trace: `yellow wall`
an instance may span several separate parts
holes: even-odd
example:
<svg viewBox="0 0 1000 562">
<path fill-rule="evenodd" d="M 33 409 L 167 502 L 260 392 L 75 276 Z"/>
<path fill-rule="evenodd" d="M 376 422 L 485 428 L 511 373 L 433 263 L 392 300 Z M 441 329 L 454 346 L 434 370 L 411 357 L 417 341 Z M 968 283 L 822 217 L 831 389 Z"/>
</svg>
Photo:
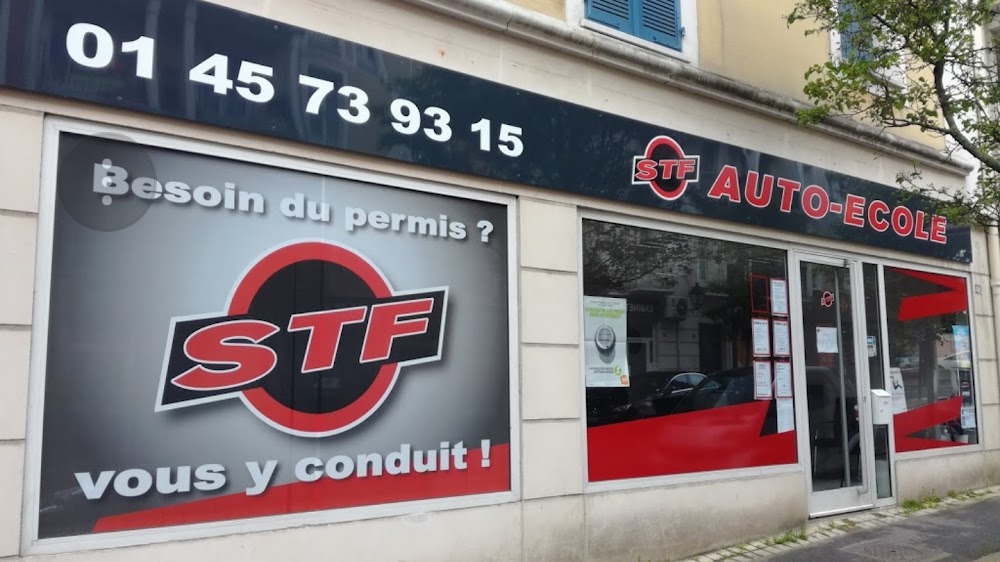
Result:
<svg viewBox="0 0 1000 562">
<path fill-rule="evenodd" d="M 509 0 L 512 4 L 520 6 L 542 14 L 550 16 L 561 20 L 565 19 L 565 0 Z"/>
<path fill-rule="evenodd" d="M 830 60 L 830 39 L 827 32 L 806 36 L 807 24 L 801 23 L 788 26 L 784 18 L 794 7 L 796 0 L 698 0 L 699 65 L 702 69 L 725 76 L 789 97 L 804 101 L 805 73 L 811 65 Z M 916 129 L 894 129 L 893 134 L 938 148 L 944 148 L 944 140 L 922 133 Z"/>
<path fill-rule="evenodd" d="M 803 99 L 804 74 L 811 65 L 829 59 L 829 39 L 826 33 L 805 37 L 806 26 L 798 24 L 789 28 L 783 19 L 795 6 L 795 0 L 699 0 L 698 28 L 699 36 L 699 64 L 705 70 L 727 76 L 789 97 Z"/>
</svg>

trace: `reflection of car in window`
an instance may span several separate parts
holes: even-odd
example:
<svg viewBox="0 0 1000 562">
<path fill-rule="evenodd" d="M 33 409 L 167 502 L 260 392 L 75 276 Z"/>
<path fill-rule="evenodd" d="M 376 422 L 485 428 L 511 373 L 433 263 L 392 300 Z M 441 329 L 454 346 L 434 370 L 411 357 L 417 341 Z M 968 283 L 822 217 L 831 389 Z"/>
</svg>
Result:
<svg viewBox="0 0 1000 562">
<path fill-rule="evenodd" d="M 607 423 L 643 419 L 672 413 L 675 407 L 691 389 L 704 379 L 705 375 L 695 372 L 681 372 L 670 377 L 667 382 L 658 384 L 654 382 L 649 390 L 639 390 L 642 383 L 641 378 L 633 378 L 633 398 L 627 402 L 611 408 L 610 417 L 600 420 L 599 423 Z M 670 373 L 653 372 L 645 374 L 644 378 L 661 381 Z"/>
<path fill-rule="evenodd" d="M 672 412 L 674 414 L 683 414 L 751 403 L 755 402 L 754 389 L 755 383 L 752 368 L 743 367 L 715 372 L 709 375 L 688 393 Z M 771 435 L 777 432 L 777 414 L 776 403 L 773 399 L 765 401 L 767 408 L 762 421 L 761 435 Z"/>
<path fill-rule="evenodd" d="M 685 396 L 672 413 L 679 413 L 696 411 L 751 402 L 754 400 L 754 382 L 751 369 L 743 368 L 717 372 L 708 376 Z"/>
</svg>

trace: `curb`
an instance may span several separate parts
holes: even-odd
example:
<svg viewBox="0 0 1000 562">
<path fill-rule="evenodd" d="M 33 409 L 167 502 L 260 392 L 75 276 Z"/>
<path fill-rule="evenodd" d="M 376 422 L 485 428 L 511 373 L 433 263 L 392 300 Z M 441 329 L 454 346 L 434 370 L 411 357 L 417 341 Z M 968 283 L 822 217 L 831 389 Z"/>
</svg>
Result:
<svg viewBox="0 0 1000 562">
<path fill-rule="evenodd" d="M 1000 496 L 1000 486 L 992 486 L 983 489 L 955 494 L 951 493 L 944 498 L 924 499 L 915 507 L 892 506 L 808 521 L 804 526 L 792 529 L 784 533 L 690 557 L 679 562 L 745 562 L 753 560 L 763 560 L 794 550 L 815 545 L 856 532 L 880 527 L 970 504 Z M 981 558 L 975 562 L 1000 562 L 1000 553 Z"/>
</svg>

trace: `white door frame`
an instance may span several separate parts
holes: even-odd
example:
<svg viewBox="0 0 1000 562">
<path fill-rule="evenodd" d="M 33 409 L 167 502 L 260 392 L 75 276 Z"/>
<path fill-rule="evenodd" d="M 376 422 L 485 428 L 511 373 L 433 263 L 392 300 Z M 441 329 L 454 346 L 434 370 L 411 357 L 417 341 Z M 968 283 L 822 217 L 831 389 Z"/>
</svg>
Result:
<svg viewBox="0 0 1000 562">
<path fill-rule="evenodd" d="M 873 430 L 870 413 L 870 385 L 867 362 L 862 360 L 862 351 L 866 349 L 865 333 L 864 284 L 861 262 L 857 258 L 825 254 L 807 251 L 791 250 L 789 254 L 790 310 L 792 321 L 796 421 L 799 456 L 802 464 L 806 469 L 806 483 L 809 500 L 809 512 L 811 517 L 819 517 L 874 507 L 876 495 L 874 479 L 875 470 Z M 802 262 L 848 268 L 851 288 L 854 347 L 855 386 L 858 398 L 862 485 L 818 492 L 813 492 L 811 438 L 812 429 L 809 424 L 805 351 L 804 345 L 801 266 Z"/>
</svg>

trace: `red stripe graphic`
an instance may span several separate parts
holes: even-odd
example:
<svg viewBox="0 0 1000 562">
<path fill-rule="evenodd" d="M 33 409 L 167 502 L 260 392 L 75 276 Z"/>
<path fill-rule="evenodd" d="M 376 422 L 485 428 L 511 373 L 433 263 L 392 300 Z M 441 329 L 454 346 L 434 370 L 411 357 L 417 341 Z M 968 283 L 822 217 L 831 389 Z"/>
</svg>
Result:
<svg viewBox="0 0 1000 562">
<path fill-rule="evenodd" d="M 898 273 L 933 283 L 947 289 L 946 291 L 930 294 L 904 297 L 901 301 L 898 319 L 903 322 L 911 320 L 940 316 L 967 310 L 968 306 L 965 279 L 958 277 L 903 269 L 893 268 Z"/>
<path fill-rule="evenodd" d="M 966 445 L 965 443 L 915 437 L 910 437 L 913 434 L 961 417 L 962 396 L 958 396 L 894 415 L 894 426 L 895 446 L 896 452 L 905 452 Z"/>
<path fill-rule="evenodd" d="M 469 448 L 466 458 L 468 469 L 398 475 L 373 476 L 362 478 L 353 477 L 338 481 L 325 477 L 314 483 L 296 482 L 272 487 L 257 497 L 240 493 L 101 518 L 94 527 L 94 532 L 108 532 L 191 524 L 401 502 L 506 491 L 510 490 L 510 444 L 498 444 L 490 447 L 490 467 L 481 467 L 481 450 Z"/>
<path fill-rule="evenodd" d="M 590 481 L 598 481 L 796 463 L 796 432 L 760 436 L 760 432 L 769 406 L 768 400 L 751 403 L 588 428 L 588 461 Z"/>
</svg>

